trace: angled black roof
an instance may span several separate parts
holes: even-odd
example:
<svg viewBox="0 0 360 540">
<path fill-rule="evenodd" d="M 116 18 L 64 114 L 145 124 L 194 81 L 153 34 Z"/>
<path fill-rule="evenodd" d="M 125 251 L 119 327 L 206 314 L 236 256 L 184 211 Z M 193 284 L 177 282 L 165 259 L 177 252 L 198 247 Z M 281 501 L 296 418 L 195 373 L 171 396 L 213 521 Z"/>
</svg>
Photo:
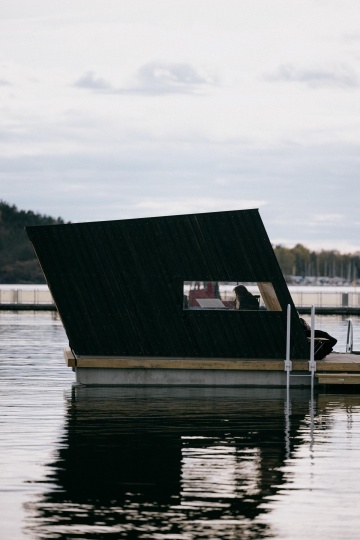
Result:
<svg viewBox="0 0 360 540">
<path fill-rule="evenodd" d="M 287 304 L 294 306 L 258 211 L 254 210 L 234 211 L 87 223 L 34 227 L 28 227 L 27 232 L 36 252 L 74 352 L 78 355 L 249 358 L 285 358 L 286 312 Z M 196 280 L 240 282 L 271 282 L 282 311 L 251 311 L 183 310 L 183 282 Z M 308 348 L 297 316 L 293 308 L 292 333 L 292 358 L 308 358 Z"/>
</svg>

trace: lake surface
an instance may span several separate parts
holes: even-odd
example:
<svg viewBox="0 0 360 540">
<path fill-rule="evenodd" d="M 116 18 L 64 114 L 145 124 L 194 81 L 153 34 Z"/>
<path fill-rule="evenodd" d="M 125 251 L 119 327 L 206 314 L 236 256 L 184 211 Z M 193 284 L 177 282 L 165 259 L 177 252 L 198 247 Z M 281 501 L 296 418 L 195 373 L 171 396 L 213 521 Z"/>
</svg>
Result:
<svg viewBox="0 0 360 540">
<path fill-rule="evenodd" d="M 313 397 L 308 389 L 291 391 L 288 403 L 285 391 L 277 389 L 167 389 L 85 388 L 74 385 L 74 374 L 64 363 L 62 351 L 67 342 L 60 320 L 50 313 L 0 313 L 0 538 L 14 540 L 130 538 L 167 540 L 220 539 L 358 539 L 360 534 L 360 394 L 316 393 Z M 337 350 L 345 351 L 347 319 L 339 316 L 318 316 L 316 326 L 328 331 L 338 339 Z M 353 316 L 355 349 L 360 350 L 360 319 Z"/>
</svg>

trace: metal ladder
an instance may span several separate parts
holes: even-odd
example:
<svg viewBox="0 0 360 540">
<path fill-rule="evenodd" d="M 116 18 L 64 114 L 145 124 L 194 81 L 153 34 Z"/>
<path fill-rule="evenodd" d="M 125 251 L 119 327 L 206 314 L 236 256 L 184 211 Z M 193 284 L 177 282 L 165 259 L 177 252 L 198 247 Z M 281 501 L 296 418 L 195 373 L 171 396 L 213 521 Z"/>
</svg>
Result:
<svg viewBox="0 0 360 540">
<path fill-rule="evenodd" d="M 287 321 L 286 344 L 286 356 L 284 364 L 284 368 L 286 373 L 286 384 L 287 390 L 289 390 L 290 384 L 290 376 L 295 376 L 291 374 L 292 370 L 292 362 L 290 358 L 290 350 L 291 328 L 291 306 L 292 305 L 288 304 L 287 309 Z M 313 304 L 311 307 L 311 329 L 310 346 L 309 375 L 311 378 L 311 391 L 314 387 L 314 377 L 316 369 L 315 352 L 315 308 Z"/>
</svg>

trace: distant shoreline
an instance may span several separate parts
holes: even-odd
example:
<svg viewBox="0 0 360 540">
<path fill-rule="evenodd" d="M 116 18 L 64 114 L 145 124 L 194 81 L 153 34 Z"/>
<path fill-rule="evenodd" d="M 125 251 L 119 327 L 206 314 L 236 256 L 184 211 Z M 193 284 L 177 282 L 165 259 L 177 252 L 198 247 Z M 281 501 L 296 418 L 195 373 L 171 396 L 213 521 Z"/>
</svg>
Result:
<svg viewBox="0 0 360 540">
<path fill-rule="evenodd" d="M 302 285 L 289 284 L 287 285 L 290 292 L 295 292 L 305 290 L 308 292 L 351 292 L 360 292 L 360 284 L 352 285 L 347 284 L 343 285 L 331 285 L 327 284 L 321 285 L 314 285 L 310 283 Z M 0 290 L 49 290 L 46 284 L 0 284 Z"/>
</svg>

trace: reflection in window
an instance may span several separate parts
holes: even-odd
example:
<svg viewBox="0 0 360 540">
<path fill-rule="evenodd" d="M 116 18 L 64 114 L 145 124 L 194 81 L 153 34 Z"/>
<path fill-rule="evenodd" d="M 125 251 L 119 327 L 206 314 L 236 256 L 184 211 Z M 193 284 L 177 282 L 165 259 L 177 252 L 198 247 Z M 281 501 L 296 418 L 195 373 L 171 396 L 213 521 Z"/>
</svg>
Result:
<svg viewBox="0 0 360 540">
<path fill-rule="evenodd" d="M 272 283 L 268 282 L 259 282 L 255 283 L 241 282 L 209 281 L 186 281 L 183 285 L 183 289 L 184 309 L 228 310 L 255 311 L 261 310 L 276 311 L 281 311 L 281 307 L 278 300 Z"/>
</svg>

